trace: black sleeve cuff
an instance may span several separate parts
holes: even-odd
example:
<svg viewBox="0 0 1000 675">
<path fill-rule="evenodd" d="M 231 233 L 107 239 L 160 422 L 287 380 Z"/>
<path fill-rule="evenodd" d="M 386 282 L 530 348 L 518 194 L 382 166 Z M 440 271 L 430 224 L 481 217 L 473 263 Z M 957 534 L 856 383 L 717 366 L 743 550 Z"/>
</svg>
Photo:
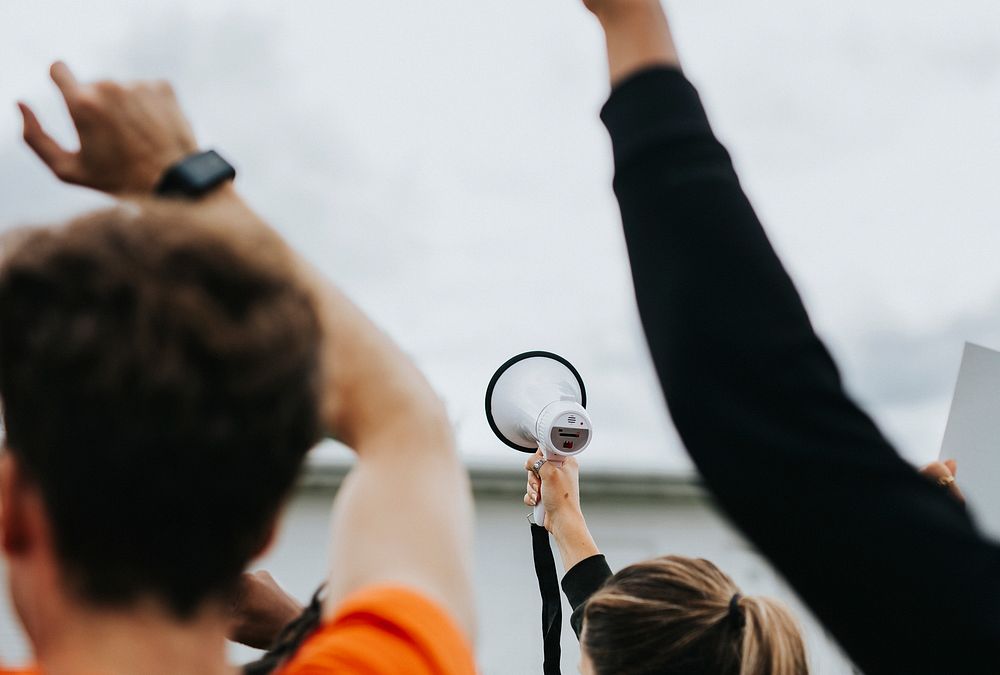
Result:
<svg viewBox="0 0 1000 675">
<path fill-rule="evenodd" d="M 574 566 L 565 574 L 561 584 L 564 592 L 574 610 L 581 606 L 612 576 L 612 572 L 603 554 L 597 554 L 581 561 Z"/>
<path fill-rule="evenodd" d="M 696 89 L 677 68 L 659 66 L 642 70 L 615 86 L 600 115 L 611 136 L 616 168 L 628 162 L 637 154 L 649 149 L 652 141 L 676 140 L 687 137 L 711 134 L 711 128 Z"/>
</svg>

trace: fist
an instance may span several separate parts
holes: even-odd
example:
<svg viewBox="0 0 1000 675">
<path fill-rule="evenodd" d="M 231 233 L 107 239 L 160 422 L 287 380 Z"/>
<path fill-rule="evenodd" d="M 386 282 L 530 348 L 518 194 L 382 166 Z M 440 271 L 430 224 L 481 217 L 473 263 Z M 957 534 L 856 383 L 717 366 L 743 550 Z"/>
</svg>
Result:
<svg viewBox="0 0 1000 675">
<path fill-rule="evenodd" d="M 532 469 L 535 462 L 543 457 L 542 452 L 537 452 L 528 459 L 525 465 L 528 476 L 526 491 L 523 500 L 526 505 L 535 506 L 541 499 L 545 512 L 545 527 L 552 533 L 567 522 L 577 522 L 582 519 L 579 488 L 579 466 L 574 456 L 546 462 L 536 475 Z"/>
</svg>

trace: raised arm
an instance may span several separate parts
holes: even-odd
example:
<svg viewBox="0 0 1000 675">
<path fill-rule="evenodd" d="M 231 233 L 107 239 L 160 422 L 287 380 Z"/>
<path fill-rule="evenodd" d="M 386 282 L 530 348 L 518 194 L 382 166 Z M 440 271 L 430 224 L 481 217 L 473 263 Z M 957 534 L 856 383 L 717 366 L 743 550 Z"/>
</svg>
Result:
<svg viewBox="0 0 1000 675">
<path fill-rule="evenodd" d="M 331 615 L 349 594 L 369 585 L 390 584 L 406 586 L 441 604 L 469 638 L 475 631 L 471 570 L 472 505 L 467 476 L 459 460 L 444 407 L 421 373 L 389 338 L 376 328 L 358 308 L 296 255 L 277 234 L 246 205 L 231 186 L 226 185 L 202 200 L 201 208 L 206 221 L 231 230 L 234 237 L 253 241 L 259 250 L 313 290 L 325 334 L 322 381 L 323 417 L 327 430 L 356 450 L 359 462 L 339 492 L 333 513 L 332 556 L 326 612 Z M 51 74 L 64 97 L 81 139 L 79 151 L 64 150 L 47 134 L 29 107 L 21 103 L 25 140 L 60 179 L 120 196 L 148 195 L 169 166 L 198 148 L 195 139 L 170 87 L 164 83 L 119 84 L 112 82 L 80 84 L 64 64 L 54 64 Z"/>
<path fill-rule="evenodd" d="M 615 189 L 620 205 L 639 308 L 653 359 L 674 421 L 688 450 L 725 512 L 785 576 L 866 673 L 1000 672 L 1000 549 L 979 535 L 960 505 L 902 461 L 869 418 L 844 392 L 835 364 L 813 330 L 802 303 L 741 188 L 728 153 L 714 136 L 695 90 L 668 58 L 672 44 L 665 19 L 648 20 L 662 11 L 657 0 L 592 0 L 590 4 L 605 28 L 608 44 L 649 45 L 640 58 L 609 49 L 610 67 L 617 84 L 602 114 L 612 138 L 616 170 Z"/>
<path fill-rule="evenodd" d="M 529 471 L 524 504 L 533 507 L 537 504 L 540 492 L 545 511 L 545 527 L 556 541 L 565 572 L 562 582 L 562 587 L 573 610 L 570 622 L 577 636 L 581 634 L 585 606 L 588 599 L 612 576 L 612 572 L 591 534 L 582 510 L 579 485 L 579 465 L 574 457 L 565 458 L 561 463 L 544 463 L 537 473 L 533 473 L 533 465 L 544 456 L 539 451 L 525 462 L 525 468 Z"/>
<path fill-rule="evenodd" d="M 468 477 L 457 456 L 450 426 L 441 401 L 409 359 L 336 289 L 327 285 L 320 287 L 329 338 L 326 420 L 332 430 L 358 453 L 359 462 L 343 483 L 334 506 L 331 572 L 329 580 L 328 612 L 332 612 L 345 596 L 362 587 L 379 583 L 402 584 L 423 592 L 446 607 L 469 637 L 475 633 L 475 619 L 471 576 L 472 506 Z"/>
</svg>

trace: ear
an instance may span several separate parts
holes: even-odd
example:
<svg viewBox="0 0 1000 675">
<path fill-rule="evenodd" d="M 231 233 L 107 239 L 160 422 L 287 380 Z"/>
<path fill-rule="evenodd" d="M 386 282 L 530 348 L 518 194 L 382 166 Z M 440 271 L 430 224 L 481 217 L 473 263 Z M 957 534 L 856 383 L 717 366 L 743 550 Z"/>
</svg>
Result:
<svg viewBox="0 0 1000 675">
<path fill-rule="evenodd" d="M 7 447 L 0 454 L 0 545 L 7 556 L 14 556 L 24 552 L 30 545 L 31 540 L 28 513 L 29 506 L 24 475 L 17 460 Z"/>
<path fill-rule="evenodd" d="M 254 560 L 261 558 L 271 549 L 276 539 L 278 518 L 274 517 L 269 523 L 260 540 L 260 543 L 253 555 Z"/>
</svg>

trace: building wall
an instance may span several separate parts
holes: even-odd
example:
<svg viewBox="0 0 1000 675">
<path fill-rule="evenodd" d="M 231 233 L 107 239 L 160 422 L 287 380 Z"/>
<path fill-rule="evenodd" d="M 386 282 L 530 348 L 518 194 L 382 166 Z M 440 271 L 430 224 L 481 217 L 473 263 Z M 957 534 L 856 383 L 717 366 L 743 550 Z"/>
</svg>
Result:
<svg viewBox="0 0 1000 675">
<path fill-rule="evenodd" d="M 784 598 L 797 610 L 804 622 L 815 675 L 839 675 L 851 673 L 851 668 L 764 561 L 748 547 L 714 511 L 702 493 L 688 481 L 651 477 L 598 475 L 583 477 L 583 496 L 586 513 L 596 539 L 614 569 L 656 555 L 671 553 L 709 558 L 731 575 L 746 593 L 768 593 Z M 540 603 L 532 563 L 527 511 L 519 502 L 524 488 L 518 472 L 477 471 L 473 474 L 476 491 L 476 580 L 479 593 L 478 657 L 483 675 L 524 675 L 541 672 Z M 291 504 L 275 549 L 254 568 L 268 568 L 289 591 L 305 601 L 324 576 L 330 503 L 342 471 L 313 472 Z M 0 610 L 0 653 L 8 663 L 25 662 L 28 653 L 5 601 Z M 568 625 L 569 607 L 564 606 L 563 674 L 577 673 L 578 651 L 576 639 Z M 233 648 L 233 659 L 252 659 L 253 651 L 241 647 Z"/>
</svg>

